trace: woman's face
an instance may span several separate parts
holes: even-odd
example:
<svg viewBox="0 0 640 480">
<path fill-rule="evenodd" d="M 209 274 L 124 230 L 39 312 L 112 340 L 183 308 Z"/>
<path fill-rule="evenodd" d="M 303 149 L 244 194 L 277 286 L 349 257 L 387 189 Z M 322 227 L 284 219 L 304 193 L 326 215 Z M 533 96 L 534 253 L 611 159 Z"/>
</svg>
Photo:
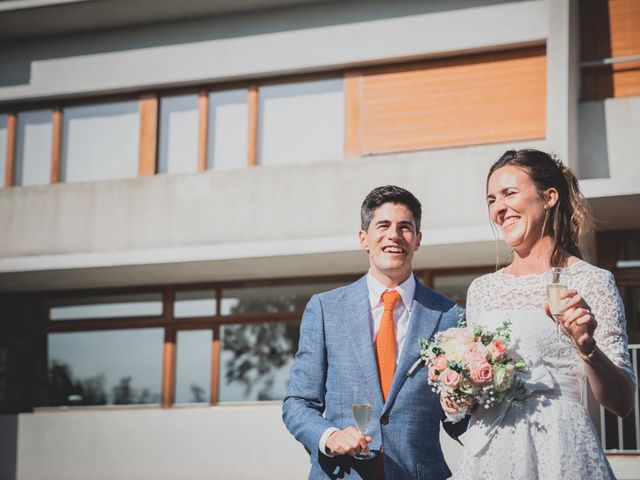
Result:
<svg viewBox="0 0 640 480">
<path fill-rule="evenodd" d="M 541 239 L 545 220 L 545 203 L 548 209 L 554 205 L 557 198 L 557 193 L 555 189 L 550 189 L 545 192 L 545 198 L 540 195 L 526 170 L 515 166 L 508 165 L 495 170 L 488 180 L 487 198 L 491 220 L 498 226 L 505 240 L 516 251 L 528 251 Z"/>
</svg>

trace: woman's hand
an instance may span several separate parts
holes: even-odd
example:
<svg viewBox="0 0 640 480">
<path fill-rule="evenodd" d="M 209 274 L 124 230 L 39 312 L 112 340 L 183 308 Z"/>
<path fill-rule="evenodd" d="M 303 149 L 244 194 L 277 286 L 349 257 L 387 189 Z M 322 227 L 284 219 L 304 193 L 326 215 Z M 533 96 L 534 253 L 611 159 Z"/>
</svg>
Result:
<svg viewBox="0 0 640 480">
<path fill-rule="evenodd" d="M 589 306 L 584 299 L 578 294 L 576 290 L 568 290 L 561 298 L 565 302 L 559 312 L 562 316 L 561 326 L 563 330 L 573 341 L 579 351 L 583 355 L 588 355 L 594 351 L 595 345 L 594 333 L 597 326 L 597 322 Z M 550 310 L 548 304 L 545 307 L 546 313 L 551 316 Z"/>
</svg>

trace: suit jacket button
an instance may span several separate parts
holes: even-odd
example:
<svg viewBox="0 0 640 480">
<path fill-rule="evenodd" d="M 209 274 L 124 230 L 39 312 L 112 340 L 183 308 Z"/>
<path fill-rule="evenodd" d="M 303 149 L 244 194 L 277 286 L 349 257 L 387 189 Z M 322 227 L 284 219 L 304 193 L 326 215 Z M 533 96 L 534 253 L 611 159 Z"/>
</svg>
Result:
<svg viewBox="0 0 640 480">
<path fill-rule="evenodd" d="M 389 419 L 388 415 L 385 415 L 381 417 L 380 422 L 383 425 L 387 425 L 389 423 Z"/>
</svg>

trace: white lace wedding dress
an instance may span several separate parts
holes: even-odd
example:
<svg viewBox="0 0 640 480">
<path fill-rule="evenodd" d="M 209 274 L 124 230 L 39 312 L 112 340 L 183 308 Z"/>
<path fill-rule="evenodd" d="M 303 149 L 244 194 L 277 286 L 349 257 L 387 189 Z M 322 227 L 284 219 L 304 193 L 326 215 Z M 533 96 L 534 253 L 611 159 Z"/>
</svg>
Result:
<svg viewBox="0 0 640 480">
<path fill-rule="evenodd" d="M 525 406 L 511 406 L 489 440 L 485 435 L 494 419 L 490 411 L 480 408 L 473 415 L 468 432 L 481 433 L 483 444 L 482 449 L 465 447 L 454 475 L 455 480 L 475 479 L 538 479 L 543 480 L 568 479 L 610 479 L 614 478 L 586 409 L 580 402 L 580 394 L 586 377 L 582 361 L 569 338 L 562 333 L 557 337 L 555 323 L 544 313 L 543 306 L 546 301 L 545 274 L 528 275 L 515 277 L 500 271 L 476 279 L 469 288 L 467 300 L 467 320 L 469 325 L 485 325 L 493 329 L 507 319 L 511 321 L 511 346 L 527 361 L 528 369 L 547 372 L 555 385 L 553 390 L 540 389 L 529 398 Z M 583 261 L 576 261 L 568 267 L 570 287 L 575 288 L 590 306 L 598 323 L 595 338 L 600 349 L 617 365 L 625 369 L 633 377 L 627 349 L 626 322 L 622 303 L 611 273 L 593 266 Z"/>
</svg>

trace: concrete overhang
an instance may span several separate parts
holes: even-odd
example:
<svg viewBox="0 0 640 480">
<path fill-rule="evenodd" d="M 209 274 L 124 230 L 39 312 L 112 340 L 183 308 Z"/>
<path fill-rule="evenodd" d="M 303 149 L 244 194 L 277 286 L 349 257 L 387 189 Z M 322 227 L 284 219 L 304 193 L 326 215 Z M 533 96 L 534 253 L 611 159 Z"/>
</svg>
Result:
<svg viewBox="0 0 640 480">
<path fill-rule="evenodd" d="M 237 244 L 157 249 L 134 251 L 25 257 L 0 259 L 0 288 L 1 292 L 56 290 L 171 284 L 318 276 L 357 273 L 366 271 L 368 264 L 366 255 L 360 248 L 356 234 L 352 236 Z M 480 226 L 425 231 L 421 247 L 416 253 L 413 264 L 416 269 L 431 269 L 494 265 L 496 261 L 496 240 L 488 223 Z M 500 258 L 504 259 L 508 253 L 503 241 L 498 244 Z"/>
<path fill-rule="evenodd" d="M 640 228 L 640 182 L 638 178 L 632 177 L 628 178 L 607 178 L 582 180 L 580 183 L 582 191 L 589 201 L 592 207 L 598 230 L 623 230 Z"/>
<path fill-rule="evenodd" d="M 324 0 L 175 0 L 5 0 L 0 3 L 0 40 L 20 39 L 98 30 L 102 29 L 127 27 L 172 21 L 193 19 L 205 16 L 225 15 L 239 12 L 309 4 L 330 1 Z"/>
</svg>

